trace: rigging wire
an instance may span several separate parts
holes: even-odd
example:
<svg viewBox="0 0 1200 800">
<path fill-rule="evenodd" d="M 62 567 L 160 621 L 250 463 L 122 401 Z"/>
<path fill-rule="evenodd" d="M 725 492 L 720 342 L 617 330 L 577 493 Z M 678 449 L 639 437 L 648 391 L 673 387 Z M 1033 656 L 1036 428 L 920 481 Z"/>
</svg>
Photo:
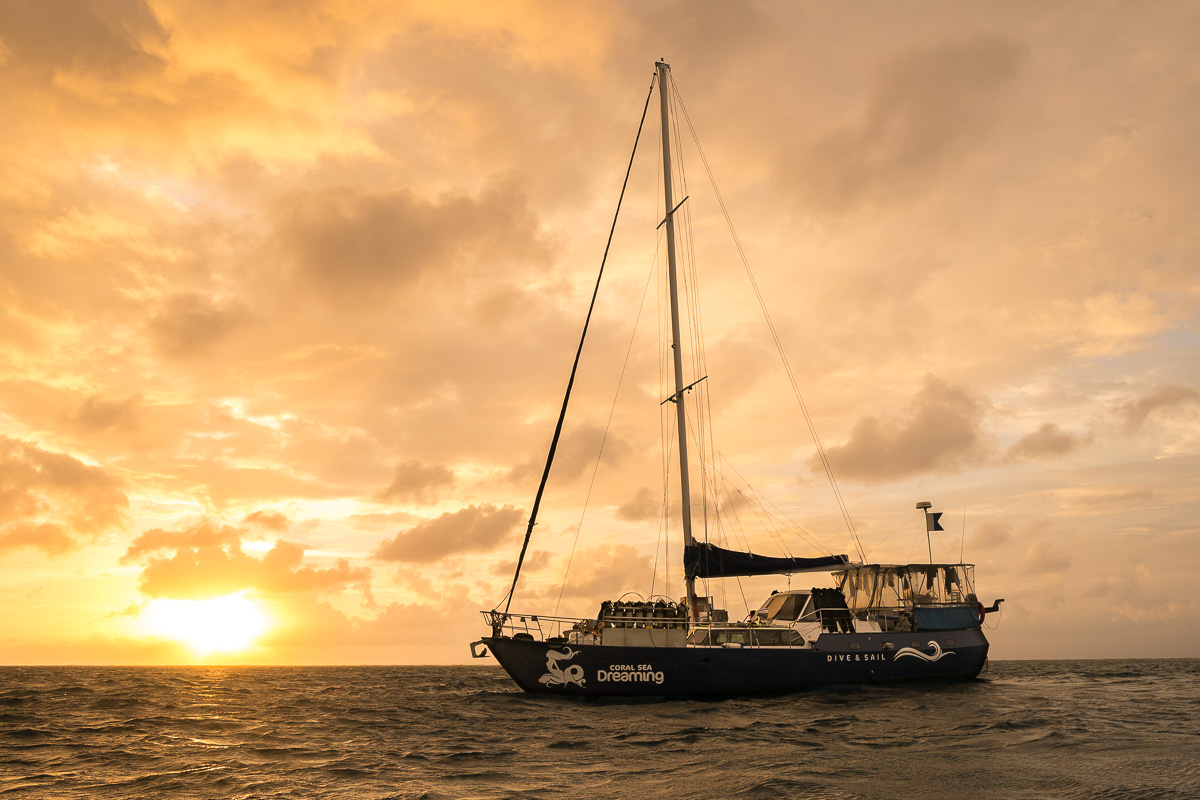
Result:
<svg viewBox="0 0 1200 800">
<path fill-rule="evenodd" d="M 781 339 L 769 313 L 761 291 L 750 267 L 748 259 L 708 162 L 686 109 L 683 99 L 672 77 L 671 82 L 674 97 L 678 98 L 679 105 L 708 176 L 742 262 L 795 395 L 818 453 L 819 459 L 825 471 L 845 523 L 863 561 L 867 559 L 825 450 L 821 442 L 800 390 L 793 371 L 783 349 Z"/>
<path fill-rule="evenodd" d="M 910 517 L 903 523 L 876 543 L 875 547 L 880 547 L 889 539 L 897 533 L 911 525 L 915 518 L 921 516 L 921 512 L 917 511 L 914 515 Z M 910 557 L 911 555 L 911 546 L 910 548 Z"/>
<path fill-rule="evenodd" d="M 504 599 L 505 605 L 504 615 L 508 614 L 523 563 L 536 521 L 538 511 L 550 473 L 565 417 L 592 314 L 594 310 L 600 285 L 623 199 L 633 164 L 655 82 L 653 79 L 647 96 L 624 180 L 608 237 L 599 272 L 580 339 L 540 483 L 536 493 L 528 525 L 516 566 L 512 583 Z"/>
<path fill-rule="evenodd" d="M 623 383 L 629 363 L 653 272 L 653 265 L 647 277 L 637 315 L 635 320 L 610 409 L 581 512 L 580 518 L 571 547 L 555 607 L 554 615 L 557 616 L 575 552 L 599 469 L 602 457 Z"/>
</svg>

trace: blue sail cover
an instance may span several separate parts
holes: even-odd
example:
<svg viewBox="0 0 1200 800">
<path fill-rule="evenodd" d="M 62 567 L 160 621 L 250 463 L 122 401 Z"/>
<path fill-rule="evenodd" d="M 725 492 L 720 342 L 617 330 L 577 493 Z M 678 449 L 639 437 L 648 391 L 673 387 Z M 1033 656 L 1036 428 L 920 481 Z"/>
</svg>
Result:
<svg viewBox="0 0 1200 800">
<path fill-rule="evenodd" d="M 847 555 L 836 555 L 812 558 L 774 557 L 723 549 L 709 543 L 701 543 L 693 546 L 685 546 L 684 553 L 685 575 L 697 578 L 710 578 L 791 573 L 832 570 L 850 564 Z"/>
</svg>

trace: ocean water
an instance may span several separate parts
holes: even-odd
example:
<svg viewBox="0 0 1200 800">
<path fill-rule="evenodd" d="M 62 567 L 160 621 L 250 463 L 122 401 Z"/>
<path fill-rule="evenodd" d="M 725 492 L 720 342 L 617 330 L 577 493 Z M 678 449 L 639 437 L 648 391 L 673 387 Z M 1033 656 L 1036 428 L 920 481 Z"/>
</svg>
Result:
<svg viewBox="0 0 1200 800">
<path fill-rule="evenodd" d="M 7 798 L 561 798 L 933 798 L 1200 798 L 1200 660 L 993 662 L 982 679 L 968 683 L 820 689 L 779 697 L 702 700 L 576 700 L 522 694 L 497 667 L 180 668 L 0 667 L 0 796 Z"/>
</svg>

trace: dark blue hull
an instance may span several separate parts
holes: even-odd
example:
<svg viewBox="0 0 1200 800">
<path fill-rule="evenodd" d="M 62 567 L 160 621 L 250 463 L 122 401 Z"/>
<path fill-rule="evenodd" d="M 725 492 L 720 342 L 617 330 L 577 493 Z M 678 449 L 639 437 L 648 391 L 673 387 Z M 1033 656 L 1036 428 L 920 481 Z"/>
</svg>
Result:
<svg viewBox="0 0 1200 800">
<path fill-rule="evenodd" d="M 979 628 L 957 630 L 895 633 L 846 633 L 821 635 L 814 647 L 638 647 L 589 644 L 566 644 L 502 637 L 481 640 L 514 680 L 526 692 L 583 696 L 631 696 L 654 695 L 683 696 L 779 693 L 830 684 L 854 684 L 928 680 L 964 680 L 976 677 L 986 662 L 989 644 Z"/>
</svg>

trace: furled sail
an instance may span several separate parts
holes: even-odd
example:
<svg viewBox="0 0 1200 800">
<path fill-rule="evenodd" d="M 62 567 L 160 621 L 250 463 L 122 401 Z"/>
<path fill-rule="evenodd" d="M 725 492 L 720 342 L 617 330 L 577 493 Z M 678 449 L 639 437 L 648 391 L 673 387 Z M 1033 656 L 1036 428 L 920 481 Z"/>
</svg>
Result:
<svg viewBox="0 0 1200 800">
<path fill-rule="evenodd" d="M 851 563 L 846 555 L 834 555 L 814 558 L 774 557 L 724 549 L 709 543 L 699 543 L 693 546 L 686 546 L 684 552 L 685 574 L 690 577 L 709 578 L 779 574 L 833 570 Z"/>
</svg>

